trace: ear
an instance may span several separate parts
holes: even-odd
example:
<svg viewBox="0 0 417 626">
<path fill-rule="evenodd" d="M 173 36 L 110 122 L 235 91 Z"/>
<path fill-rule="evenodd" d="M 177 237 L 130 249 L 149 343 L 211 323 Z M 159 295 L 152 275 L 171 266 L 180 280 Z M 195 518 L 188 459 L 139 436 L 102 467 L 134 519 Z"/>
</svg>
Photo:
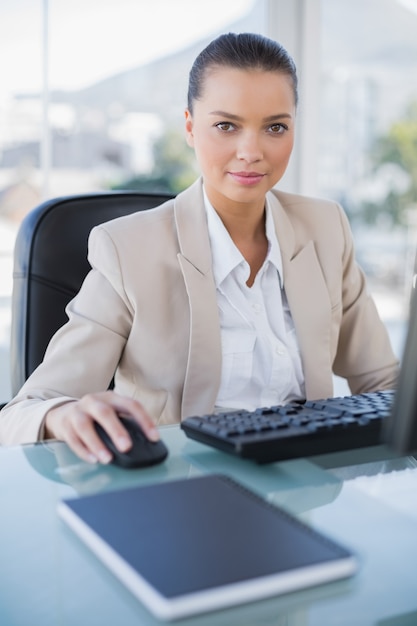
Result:
<svg viewBox="0 0 417 626">
<path fill-rule="evenodd" d="M 187 143 L 190 147 L 194 147 L 193 123 L 193 119 L 189 109 L 185 109 L 185 125 L 186 139 Z"/>
</svg>

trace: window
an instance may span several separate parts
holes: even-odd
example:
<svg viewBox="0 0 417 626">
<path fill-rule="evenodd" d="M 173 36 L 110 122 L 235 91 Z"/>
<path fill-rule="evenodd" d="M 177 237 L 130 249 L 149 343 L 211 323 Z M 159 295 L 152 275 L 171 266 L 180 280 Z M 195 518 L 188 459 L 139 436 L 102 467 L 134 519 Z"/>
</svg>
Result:
<svg viewBox="0 0 417 626">
<path fill-rule="evenodd" d="M 389 331 L 396 353 L 401 356 L 416 247 L 417 187 L 417 84 L 415 79 L 417 66 L 417 2 L 410 0 L 321 0 L 321 62 L 317 185 L 319 194 L 334 198 L 342 203 L 349 216 L 355 237 L 358 257 L 368 276 L 370 288 Z"/>
<path fill-rule="evenodd" d="M 0 48 L 3 61 L 0 95 L 0 373 L 0 402 L 9 398 L 9 363 L 10 301 L 12 286 L 12 254 L 15 236 L 20 221 L 29 210 L 48 197 L 107 189 L 120 186 L 125 188 L 143 185 L 149 181 L 160 190 L 170 183 L 176 190 L 189 182 L 192 153 L 183 140 L 183 112 L 186 102 L 188 71 L 195 56 L 208 41 L 224 30 L 264 32 L 265 16 L 262 0 L 199 0 L 197 9 L 194 0 L 73 0 L 6 0 L 0 4 Z M 178 171 L 172 172 L 173 163 L 182 165 Z M 154 150 L 159 150 L 157 166 L 154 157 Z"/>
<path fill-rule="evenodd" d="M 178 191 L 194 177 L 192 152 L 183 141 L 183 121 L 188 71 L 195 56 L 214 35 L 227 30 L 262 32 L 282 42 L 295 58 L 300 78 L 300 104 L 296 148 L 282 186 L 291 191 L 322 195 L 341 201 L 349 216 L 357 244 L 358 257 L 368 275 L 372 292 L 399 355 L 401 351 L 417 234 L 417 137 L 417 86 L 415 78 L 417 51 L 417 0 L 198 0 L 177 0 L 4 0 L 0 6 L 0 49 L 3 62 L 0 90 L 0 373 L 0 401 L 9 398 L 8 350 L 14 237 L 22 217 L 46 197 L 114 188 L 139 188 L 149 184 L 160 190 Z"/>
</svg>

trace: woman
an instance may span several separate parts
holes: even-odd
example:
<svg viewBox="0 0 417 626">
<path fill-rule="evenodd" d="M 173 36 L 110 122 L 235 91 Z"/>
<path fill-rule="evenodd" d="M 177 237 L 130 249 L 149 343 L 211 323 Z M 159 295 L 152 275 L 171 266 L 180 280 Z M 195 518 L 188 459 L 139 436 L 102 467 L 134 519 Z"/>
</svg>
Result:
<svg viewBox="0 0 417 626">
<path fill-rule="evenodd" d="M 118 219 L 93 229 L 89 244 L 89 258 L 92 268 L 78 296 L 68 306 L 69 321 L 52 340 L 44 361 L 1 415 L 1 437 L 4 444 L 21 443 L 52 437 L 63 440 L 85 461 L 107 463 L 112 458 L 96 434 L 92 421 L 101 423 L 121 451 L 132 445 L 117 415 L 120 411 L 134 416 L 150 439 L 158 439 L 156 424 L 175 423 L 192 414 L 210 413 L 219 408 L 254 408 L 261 405 L 283 403 L 299 397 L 315 398 L 332 396 L 332 373 L 345 377 L 354 393 L 394 387 L 399 367 L 372 300 L 367 293 L 364 276 L 355 262 L 351 233 L 343 211 L 336 203 L 284 193 L 273 189 L 285 172 L 293 148 L 297 100 L 297 77 L 293 61 L 278 43 L 254 34 L 227 34 L 216 39 L 198 56 L 191 70 L 185 124 L 187 142 L 195 151 L 202 175 L 191 187 L 158 208 Z M 105 391 L 115 371 L 115 391 Z"/>
</svg>

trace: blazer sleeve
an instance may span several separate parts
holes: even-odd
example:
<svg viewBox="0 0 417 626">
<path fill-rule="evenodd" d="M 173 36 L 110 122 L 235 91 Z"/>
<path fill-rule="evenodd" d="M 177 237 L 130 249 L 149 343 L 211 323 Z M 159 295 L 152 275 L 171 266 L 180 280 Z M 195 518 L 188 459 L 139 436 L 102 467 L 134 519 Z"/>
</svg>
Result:
<svg viewBox="0 0 417 626">
<path fill-rule="evenodd" d="M 89 242 L 89 260 L 92 267 L 76 297 L 67 305 L 68 322 L 52 337 L 43 361 L 28 379 L 18 394 L 0 413 L 0 444 L 11 445 L 32 442 L 42 438 L 43 424 L 46 413 L 53 407 L 79 398 L 87 393 L 106 390 L 115 372 L 131 326 L 132 306 L 124 291 L 118 253 L 111 239 L 101 227 L 92 230 Z"/>
<path fill-rule="evenodd" d="M 356 261 L 353 240 L 349 224 L 345 213 L 340 209 L 341 220 L 345 235 L 344 268 L 343 267 L 342 295 L 343 311 L 340 329 L 336 356 L 333 364 L 334 373 L 347 379 L 351 392 L 355 394 L 380 389 L 391 389 L 395 388 L 399 371 L 398 359 L 393 352 L 387 330 L 380 318 L 373 299 L 368 291 L 365 275 Z"/>
</svg>

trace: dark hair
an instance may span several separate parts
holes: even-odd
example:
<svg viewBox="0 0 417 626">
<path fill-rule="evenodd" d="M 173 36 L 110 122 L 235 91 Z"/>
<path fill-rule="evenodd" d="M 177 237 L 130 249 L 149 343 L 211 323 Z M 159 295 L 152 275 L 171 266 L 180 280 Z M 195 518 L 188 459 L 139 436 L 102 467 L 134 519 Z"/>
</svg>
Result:
<svg viewBox="0 0 417 626">
<path fill-rule="evenodd" d="M 238 69 L 258 69 L 266 71 L 273 71 L 288 75 L 292 81 L 295 102 L 297 106 L 298 98 L 297 86 L 298 82 L 295 63 L 290 55 L 282 45 L 273 40 L 258 34 L 248 33 L 237 34 L 229 33 L 220 36 L 213 40 L 196 58 L 190 71 L 188 91 L 188 108 L 192 114 L 193 101 L 202 97 L 203 85 L 207 70 L 212 67 L 219 66 L 226 66 Z"/>
</svg>

